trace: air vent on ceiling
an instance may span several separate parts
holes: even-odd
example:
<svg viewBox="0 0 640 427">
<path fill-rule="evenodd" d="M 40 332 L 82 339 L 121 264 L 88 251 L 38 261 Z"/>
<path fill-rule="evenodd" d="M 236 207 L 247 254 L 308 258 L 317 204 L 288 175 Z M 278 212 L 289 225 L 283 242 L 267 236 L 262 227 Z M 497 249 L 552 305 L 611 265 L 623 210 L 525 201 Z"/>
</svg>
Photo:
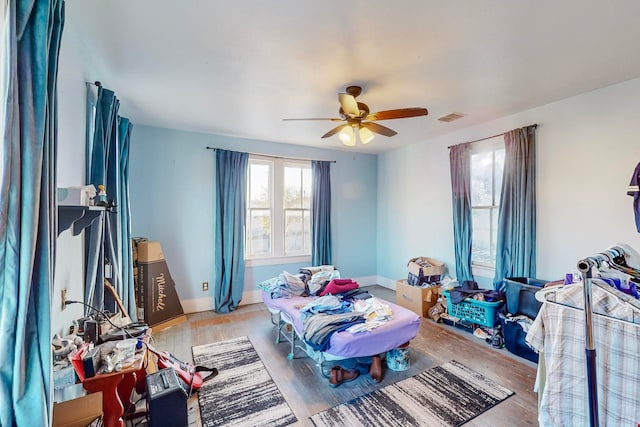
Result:
<svg viewBox="0 0 640 427">
<path fill-rule="evenodd" d="M 464 114 L 454 112 L 439 118 L 437 120 L 445 122 L 449 122 L 460 119 L 461 118 L 465 116 Z"/>
</svg>

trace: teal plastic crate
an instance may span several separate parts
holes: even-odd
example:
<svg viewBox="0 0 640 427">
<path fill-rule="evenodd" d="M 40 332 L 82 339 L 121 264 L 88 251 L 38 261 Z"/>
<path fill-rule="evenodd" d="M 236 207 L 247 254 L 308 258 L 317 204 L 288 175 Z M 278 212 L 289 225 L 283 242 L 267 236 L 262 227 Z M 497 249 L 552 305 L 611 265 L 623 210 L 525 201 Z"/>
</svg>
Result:
<svg viewBox="0 0 640 427">
<path fill-rule="evenodd" d="M 493 328 L 497 322 L 498 318 L 497 314 L 499 309 L 503 303 L 502 301 L 491 302 L 474 300 L 475 299 L 468 298 L 457 304 L 453 304 L 451 301 L 448 290 L 444 290 L 443 294 L 447 299 L 447 310 L 448 314 L 466 321 L 488 327 Z"/>
</svg>

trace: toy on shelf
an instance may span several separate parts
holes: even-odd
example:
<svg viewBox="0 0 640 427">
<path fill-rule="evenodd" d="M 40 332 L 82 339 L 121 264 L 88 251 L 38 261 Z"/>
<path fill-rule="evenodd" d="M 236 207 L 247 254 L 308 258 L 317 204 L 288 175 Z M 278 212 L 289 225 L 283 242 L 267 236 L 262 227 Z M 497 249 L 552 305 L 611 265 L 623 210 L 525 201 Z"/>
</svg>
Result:
<svg viewBox="0 0 640 427">
<path fill-rule="evenodd" d="M 106 206 L 108 205 L 107 200 L 107 196 L 105 188 L 105 186 L 101 184 L 99 185 L 98 186 L 98 190 L 99 188 L 97 199 L 96 206 Z"/>
</svg>

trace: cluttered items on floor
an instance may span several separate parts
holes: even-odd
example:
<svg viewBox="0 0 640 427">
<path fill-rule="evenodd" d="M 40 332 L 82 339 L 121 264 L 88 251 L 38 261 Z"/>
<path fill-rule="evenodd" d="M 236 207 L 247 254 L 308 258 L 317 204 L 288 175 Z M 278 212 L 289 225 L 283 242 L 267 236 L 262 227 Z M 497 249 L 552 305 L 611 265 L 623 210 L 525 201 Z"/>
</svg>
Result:
<svg viewBox="0 0 640 427">
<path fill-rule="evenodd" d="M 409 260 L 407 264 L 407 279 L 396 280 L 396 303 L 412 311 L 422 317 L 428 317 L 428 312 L 438 301 L 441 291 L 441 285 L 448 283 L 453 280 L 445 276 L 447 269 L 444 263 L 433 258 L 427 257 L 417 257 Z"/>
<path fill-rule="evenodd" d="M 417 257 L 409 260 L 407 267 L 408 272 L 407 281 L 409 285 L 415 286 L 419 286 L 426 283 L 435 283 L 439 282 L 443 279 L 446 272 L 446 265 L 442 262 L 430 257 Z"/>
<path fill-rule="evenodd" d="M 206 381 L 213 378 L 218 375 L 218 370 L 214 367 L 206 367 L 198 365 L 197 366 L 187 362 L 182 361 L 170 353 L 163 351 L 159 351 L 149 344 L 147 349 L 157 356 L 157 364 L 160 369 L 172 369 L 187 392 L 187 396 L 190 396 L 193 392 L 197 392 Z M 203 377 L 201 372 L 209 372 L 209 375 Z"/>
</svg>

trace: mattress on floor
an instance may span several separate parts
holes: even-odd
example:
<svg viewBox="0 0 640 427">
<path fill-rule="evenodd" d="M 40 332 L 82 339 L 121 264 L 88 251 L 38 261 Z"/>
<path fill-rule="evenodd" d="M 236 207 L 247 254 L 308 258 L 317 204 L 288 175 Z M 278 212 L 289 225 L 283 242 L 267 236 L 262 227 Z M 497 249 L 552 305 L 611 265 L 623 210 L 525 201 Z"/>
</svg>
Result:
<svg viewBox="0 0 640 427">
<path fill-rule="evenodd" d="M 347 358 L 371 356 L 383 353 L 398 347 L 415 338 L 420 326 L 420 317 L 413 312 L 400 306 L 384 300 L 389 306 L 393 313 L 393 318 L 383 325 L 371 331 L 359 332 L 354 334 L 345 331 L 334 333 L 331 338 L 329 348 L 325 351 L 328 355 Z M 269 294 L 263 291 L 263 301 L 270 309 L 285 312 L 293 321 L 293 325 L 299 336 L 302 336 L 303 327 L 300 308 L 317 297 L 297 297 L 272 299 Z"/>
</svg>

